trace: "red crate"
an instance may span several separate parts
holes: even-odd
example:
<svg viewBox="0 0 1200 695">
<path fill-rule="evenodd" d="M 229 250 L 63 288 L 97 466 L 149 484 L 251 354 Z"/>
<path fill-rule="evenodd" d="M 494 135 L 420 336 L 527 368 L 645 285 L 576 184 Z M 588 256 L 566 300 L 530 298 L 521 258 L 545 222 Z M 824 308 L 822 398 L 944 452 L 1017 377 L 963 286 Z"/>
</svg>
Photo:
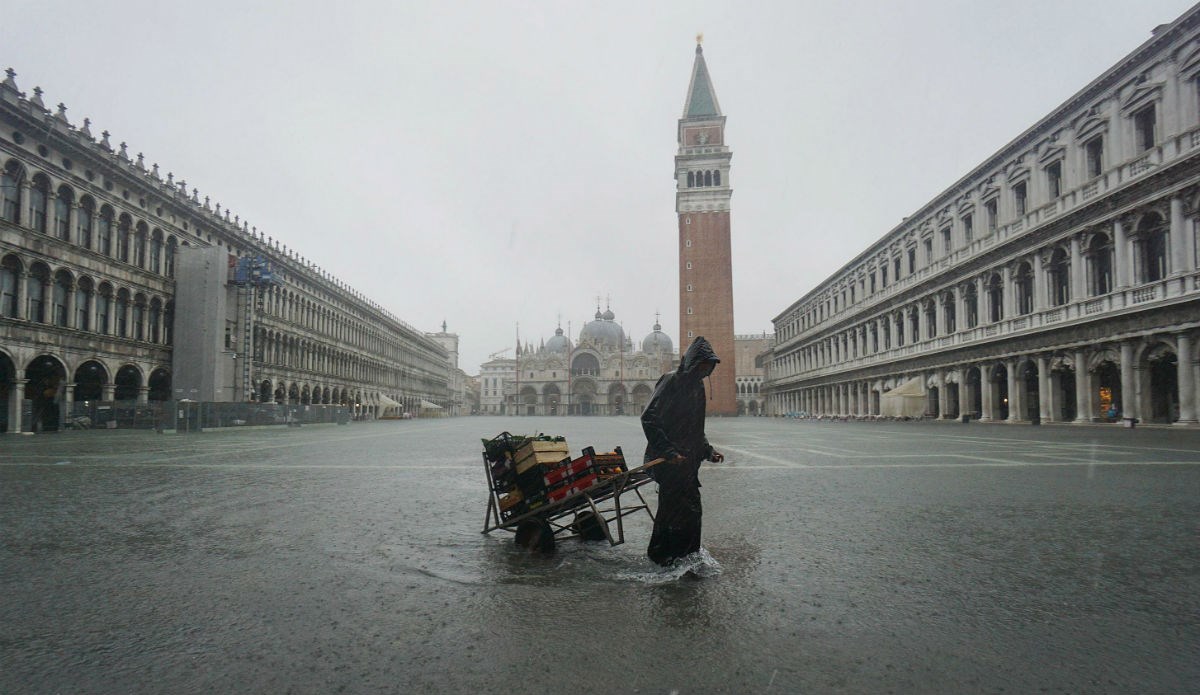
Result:
<svg viewBox="0 0 1200 695">
<path fill-rule="evenodd" d="M 576 491 L 581 491 L 586 489 L 598 482 L 598 475 L 593 472 L 579 478 L 572 483 L 572 489 Z"/>
<path fill-rule="evenodd" d="M 592 463 L 589 457 L 585 456 L 568 462 L 565 461 L 557 467 L 546 472 L 544 476 L 544 483 L 549 487 L 564 481 L 569 481 L 588 470 Z"/>
</svg>

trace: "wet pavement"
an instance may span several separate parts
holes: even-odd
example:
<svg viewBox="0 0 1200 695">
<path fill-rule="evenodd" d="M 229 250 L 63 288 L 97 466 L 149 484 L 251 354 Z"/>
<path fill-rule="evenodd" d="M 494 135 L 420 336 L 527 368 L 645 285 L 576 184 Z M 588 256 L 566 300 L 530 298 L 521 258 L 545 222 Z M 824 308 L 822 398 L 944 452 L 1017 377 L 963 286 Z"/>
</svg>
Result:
<svg viewBox="0 0 1200 695">
<path fill-rule="evenodd" d="M 707 577 L 696 581 L 656 567 L 643 556 L 651 525 L 646 515 L 627 518 L 625 544 L 562 542 L 554 558 L 529 557 L 503 531 L 481 534 L 487 502 L 479 439 L 503 432 L 565 434 L 575 455 L 586 444 L 638 456 L 645 442 L 634 418 L 461 418 L 167 435 L 114 431 L 0 437 L 0 692 L 287 692 L 694 693 L 895 692 L 1194 692 L 1200 689 L 1200 430 L 925 423 L 822 423 L 758 418 L 709 421 L 709 437 L 728 460 L 702 469 Z"/>
</svg>

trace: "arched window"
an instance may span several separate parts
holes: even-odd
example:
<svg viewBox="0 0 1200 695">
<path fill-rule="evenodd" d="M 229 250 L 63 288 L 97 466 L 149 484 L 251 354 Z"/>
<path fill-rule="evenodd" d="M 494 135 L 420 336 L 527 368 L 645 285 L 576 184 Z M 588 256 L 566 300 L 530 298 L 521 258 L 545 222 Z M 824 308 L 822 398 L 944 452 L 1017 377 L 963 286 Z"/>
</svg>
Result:
<svg viewBox="0 0 1200 695">
<path fill-rule="evenodd" d="M 90 316 L 92 292 L 93 292 L 92 281 L 88 278 L 84 277 L 79 279 L 76 284 L 74 308 L 75 312 L 75 321 L 74 328 L 85 331 L 90 330 Z"/>
<path fill-rule="evenodd" d="M 1029 263 L 1026 262 L 1019 265 L 1014 277 L 1014 284 L 1016 293 L 1017 311 L 1017 315 L 1025 315 L 1032 312 L 1033 302 L 1033 276 L 1032 269 Z"/>
<path fill-rule="evenodd" d="M 140 268 L 147 268 L 146 261 L 148 229 L 147 225 L 143 222 L 139 222 L 136 227 L 133 244 L 133 250 L 134 264 Z"/>
<path fill-rule="evenodd" d="M 146 297 L 141 294 L 137 294 L 132 305 L 132 337 L 140 341 L 145 340 L 145 327 Z"/>
<path fill-rule="evenodd" d="M 1004 303 L 1003 299 L 1004 291 L 1003 282 L 1001 277 L 998 273 L 994 273 L 990 278 L 987 285 L 989 312 L 989 321 L 993 323 L 1000 321 L 1004 316 Z"/>
<path fill-rule="evenodd" d="M 46 287 L 49 283 L 49 268 L 41 263 L 33 265 L 27 284 L 27 292 L 29 304 L 29 312 L 27 318 L 32 322 L 45 323 L 47 318 L 46 313 Z"/>
<path fill-rule="evenodd" d="M 107 283 L 102 283 L 99 288 L 96 295 L 96 331 L 101 334 L 109 335 L 111 330 L 112 294 L 112 287 Z"/>
<path fill-rule="evenodd" d="M 1109 237 L 1103 234 L 1098 234 L 1093 237 L 1088 246 L 1087 257 L 1089 268 L 1089 292 L 1091 296 L 1098 296 L 1110 293 L 1113 289 L 1112 272 L 1112 262 L 1113 246 Z"/>
<path fill-rule="evenodd" d="M 170 345 L 173 343 L 173 315 L 174 309 L 172 301 L 168 301 L 165 306 L 163 314 L 163 344 Z"/>
<path fill-rule="evenodd" d="M 47 222 L 49 190 L 49 181 L 43 175 L 36 175 L 33 179 L 30 194 L 31 227 L 36 231 L 43 233 L 49 232 Z"/>
<path fill-rule="evenodd" d="M 117 292 L 114 310 L 115 328 L 115 335 L 119 337 L 128 337 L 128 309 L 130 302 L 130 292 L 126 289 L 122 288 Z"/>
<path fill-rule="evenodd" d="M 67 328 L 69 319 L 68 308 L 68 300 L 71 294 L 72 278 L 71 274 L 65 270 L 59 270 L 54 277 L 51 300 L 52 306 L 52 313 L 51 318 L 54 325 Z"/>
<path fill-rule="evenodd" d="M 21 206 L 21 186 L 23 178 L 23 173 L 19 164 L 11 160 L 0 174 L 0 215 L 6 220 L 15 224 L 19 222 L 19 217 Z"/>
<path fill-rule="evenodd" d="M 81 200 L 78 215 L 77 229 L 78 231 L 77 242 L 81 247 L 90 249 L 92 246 L 92 237 L 93 225 L 92 218 L 95 212 L 94 203 L 90 197 L 84 196 Z"/>
<path fill-rule="evenodd" d="M 721 186 L 721 174 L 720 170 L 715 170 L 713 173 L 713 181 L 715 186 Z"/>
<path fill-rule="evenodd" d="M 1060 247 L 1054 250 L 1050 262 L 1050 297 L 1052 305 L 1059 306 L 1066 304 L 1070 299 L 1070 258 L 1066 251 Z"/>
<path fill-rule="evenodd" d="M 690 188 L 695 186 L 695 176 L 694 172 L 689 171 L 687 174 L 687 187 Z"/>
<path fill-rule="evenodd" d="M 128 263 L 130 259 L 130 253 L 132 220 L 128 215 L 122 214 L 119 219 L 117 234 L 117 256 L 118 260 Z"/>
<path fill-rule="evenodd" d="M 99 253 L 110 256 L 112 255 L 112 240 L 114 220 L 114 213 L 112 208 L 107 205 L 101 207 L 100 213 L 97 219 L 97 244 L 96 249 Z"/>
<path fill-rule="evenodd" d="M 979 319 L 978 293 L 974 281 L 965 287 L 964 292 L 964 306 L 966 325 L 967 328 L 974 328 L 978 325 Z"/>
<path fill-rule="evenodd" d="M 168 238 L 166 245 L 166 253 L 164 261 L 165 273 L 168 277 L 173 277 L 175 269 L 175 259 L 177 248 L 176 238 L 172 236 Z"/>
<path fill-rule="evenodd" d="M 156 274 L 161 272 L 161 257 L 163 245 L 163 235 L 161 230 L 156 228 L 151 235 L 149 249 L 149 270 Z"/>
<path fill-rule="evenodd" d="M 1138 224 L 1136 247 L 1138 261 L 1138 282 L 1143 283 L 1152 282 L 1164 279 L 1168 272 L 1167 249 L 1167 233 L 1162 218 L 1157 215 L 1149 215 Z"/>
<path fill-rule="evenodd" d="M 710 171 L 704 171 L 704 186 L 713 186 L 712 172 Z"/>
<path fill-rule="evenodd" d="M 956 306 L 954 294 L 951 292 L 947 292 L 943 295 L 944 319 L 945 327 L 947 334 L 953 333 L 957 330 L 956 325 Z"/>
<path fill-rule="evenodd" d="M 0 317 L 17 318 L 20 298 L 19 290 L 22 268 L 20 263 L 15 256 L 8 255 L 0 263 Z"/>
<path fill-rule="evenodd" d="M 70 241 L 70 213 L 74 200 L 73 193 L 69 187 L 65 186 L 60 186 L 58 193 L 55 199 L 55 235 L 60 239 L 66 241 Z"/>
<path fill-rule="evenodd" d="M 160 299 L 155 298 L 150 302 L 148 316 L 148 332 L 147 340 L 153 343 L 159 343 L 161 339 L 162 304 Z"/>
<path fill-rule="evenodd" d="M 902 312 L 896 322 L 896 343 L 897 347 L 903 347 L 905 343 L 905 318 Z"/>
</svg>

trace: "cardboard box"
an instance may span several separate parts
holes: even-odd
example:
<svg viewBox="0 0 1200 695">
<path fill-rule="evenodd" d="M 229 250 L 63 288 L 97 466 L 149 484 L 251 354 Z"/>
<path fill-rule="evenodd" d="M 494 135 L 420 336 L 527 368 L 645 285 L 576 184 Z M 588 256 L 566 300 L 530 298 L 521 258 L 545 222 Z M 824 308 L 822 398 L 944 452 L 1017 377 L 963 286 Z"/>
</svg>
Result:
<svg viewBox="0 0 1200 695">
<path fill-rule="evenodd" d="M 561 441 L 529 440 L 516 449 L 515 459 L 518 463 L 530 455 L 535 453 L 560 452 L 558 460 L 568 455 L 568 444 L 565 440 Z"/>
<path fill-rule="evenodd" d="M 567 457 L 566 452 L 547 451 L 545 452 L 534 452 L 518 462 L 516 468 L 518 475 L 520 475 L 535 468 L 548 469 L 555 467 Z"/>
</svg>

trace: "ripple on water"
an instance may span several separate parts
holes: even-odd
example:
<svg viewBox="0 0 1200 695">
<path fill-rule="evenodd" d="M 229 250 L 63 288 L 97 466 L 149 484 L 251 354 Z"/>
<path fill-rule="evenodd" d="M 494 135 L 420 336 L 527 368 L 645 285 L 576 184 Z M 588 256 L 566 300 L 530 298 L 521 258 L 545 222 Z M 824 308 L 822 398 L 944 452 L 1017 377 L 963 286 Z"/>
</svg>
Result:
<svg viewBox="0 0 1200 695">
<path fill-rule="evenodd" d="M 478 545 L 469 549 L 455 543 L 452 552 L 430 553 L 418 558 L 404 556 L 390 564 L 390 571 L 412 574 L 432 581 L 471 586 L 492 586 L 496 585 L 569 588 L 574 585 L 625 584 L 632 582 L 653 585 L 689 579 L 715 578 L 722 572 L 720 563 L 705 549 L 681 559 L 669 567 L 660 567 L 646 558 L 641 547 L 629 544 L 614 547 L 603 541 L 582 542 L 574 539 L 559 542 L 554 553 L 549 556 L 534 554 L 514 544 L 510 536 L 483 538 Z"/>
</svg>

